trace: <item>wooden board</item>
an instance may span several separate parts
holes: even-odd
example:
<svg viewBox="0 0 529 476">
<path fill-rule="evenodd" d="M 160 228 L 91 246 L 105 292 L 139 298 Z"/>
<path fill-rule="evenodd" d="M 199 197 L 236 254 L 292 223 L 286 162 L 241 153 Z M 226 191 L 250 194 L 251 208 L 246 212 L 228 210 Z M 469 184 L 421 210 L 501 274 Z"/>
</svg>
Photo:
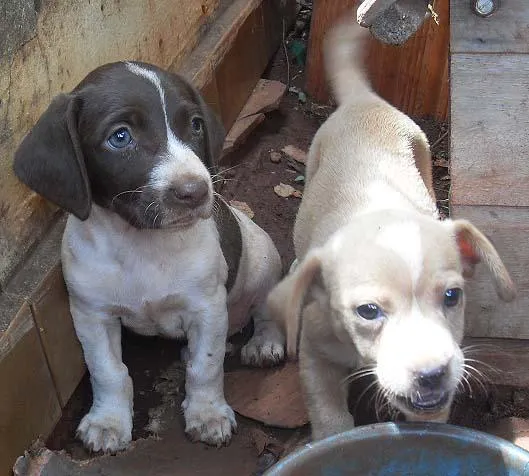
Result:
<svg viewBox="0 0 529 476">
<path fill-rule="evenodd" d="M 179 65 L 171 65 L 170 69 L 177 70 L 192 81 L 197 87 L 206 91 L 208 97 L 217 108 L 226 129 L 230 129 L 261 75 L 274 51 L 278 48 L 282 37 L 282 28 L 288 29 L 294 17 L 296 3 L 291 0 L 284 2 L 280 0 L 235 0 L 220 17 L 212 28 L 189 57 Z"/>
<path fill-rule="evenodd" d="M 529 8 L 526 0 L 501 0 L 498 10 L 487 18 L 482 18 L 474 14 L 470 7 L 470 2 L 458 0 L 453 0 L 451 4 L 450 12 L 451 20 L 451 37 L 450 48 L 452 53 L 478 52 L 483 53 L 529 53 Z"/>
<path fill-rule="evenodd" d="M 41 337 L 43 347 L 56 388 L 61 407 L 65 406 L 80 381 L 86 370 L 81 346 L 76 336 L 69 308 L 69 302 L 60 264 L 56 264 L 46 276 L 31 298 L 31 309 Z"/>
<path fill-rule="evenodd" d="M 0 475 L 9 475 L 16 458 L 23 453 L 29 443 L 41 435 L 48 435 L 60 418 L 61 410 L 54 386 L 40 342 L 39 336 L 34 324 L 29 306 L 24 305 L 7 331 L 0 339 Z"/>
<path fill-rule="evenodd" d="M 448 63 L 449 21 L 448 1 L 436 2 L 435 8 L 439 16 L 440 26 L 436 25 L 432 19 L 426 20 L 419 30 L 405 45 L 398 47 L 385 45 L 371 38 L 367 55 L 368 72 L 374 88 L 385 99 L 409 115 L 422 116 L 431 116 L 441 120 L 447 120 L 449 95 Z M 322 44 L 325 34 L 342 15 L 353 15 L 354 0 L 316 0 L 312 18 L 306 74 L 307 78 L 306 86 L 307 92 L 320 102 L 327 102 L 329 98 L 323 63 Z"/>
<path fill-rule="evenodd" d="M 529 206 L 529 134 L 529 55 L 486 55 L 459 54 L 452 55 L 451 72 L 452 101 L 451 106 L 451 171 L 452 175 L 451 198 L 453 204 Z"/>
<path fill-rule="evenodd" d="M 467 292 L 466 335 L 474 337 L 495 337 L 529 339 L 529 208 L 492 207 L 480 206 L 452 206 L 451 213 L 454 218 L 465 218 L 472 222 L 492 240 L 497 250 L 509 271 L 518 289 L 517 299 L 511 303 L 504 303 L 497 297 L 489 275 L 484 265 L 478 265 L 475 276 L 468 281 Z"/>
</svg>

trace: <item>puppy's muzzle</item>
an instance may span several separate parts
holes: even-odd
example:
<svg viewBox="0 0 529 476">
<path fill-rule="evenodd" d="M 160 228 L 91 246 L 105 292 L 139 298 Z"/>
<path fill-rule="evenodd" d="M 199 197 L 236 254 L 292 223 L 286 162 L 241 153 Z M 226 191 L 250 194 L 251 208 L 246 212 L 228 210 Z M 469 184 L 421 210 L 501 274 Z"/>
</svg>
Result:
<svg viewBox="0 0 529 476">
<path fill-rule="evenodd" d="M 175 207 L 183 207 L 191 209 L 197 208 L 203 205 L 208 201 L 210 189 L 209 190 L 209 185 L 203 178 L 197 177 L 190 177 L 175 183 L 168 187 L 166 195 L 166 200 L 167 205 Z"/>
<path fill-rule="evenodd" d="M 445 365 L 431 370 L 418 372 L 415 376 L 412 393 L 407 396 L 400 396 L 399 399 L 414 412 L 436 412 L 445 407 L 449 401 L 451 393 L 447 386 L 449 370 L 449 366 Z"/>
</svg>

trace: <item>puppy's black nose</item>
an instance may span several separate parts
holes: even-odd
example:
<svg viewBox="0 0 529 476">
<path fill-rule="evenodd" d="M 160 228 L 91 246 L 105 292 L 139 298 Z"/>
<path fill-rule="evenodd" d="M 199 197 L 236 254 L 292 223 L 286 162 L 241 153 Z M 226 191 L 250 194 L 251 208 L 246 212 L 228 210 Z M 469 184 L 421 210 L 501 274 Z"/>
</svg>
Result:
<svg viewBox="0 0 529 476">
<path fill-rule="evenodd" d="M 173 185 L 169 190 L 172 199 L 175 203 L 191 207 L 196 207 L 204 203 L 208 197 L 209 189 L 207 182 L 201 179 L 196 180 L 188 180 L 178 184 Z"/>
<path fill-rule="evenodd" d="M 448 370 L 448 366 L 445 365 L 426 372 L 422 372 L 417 374 L 416 379 L 418 386 L 424 389 L 432 390 L 440 387 L 446 374 Z"/>
</svg>

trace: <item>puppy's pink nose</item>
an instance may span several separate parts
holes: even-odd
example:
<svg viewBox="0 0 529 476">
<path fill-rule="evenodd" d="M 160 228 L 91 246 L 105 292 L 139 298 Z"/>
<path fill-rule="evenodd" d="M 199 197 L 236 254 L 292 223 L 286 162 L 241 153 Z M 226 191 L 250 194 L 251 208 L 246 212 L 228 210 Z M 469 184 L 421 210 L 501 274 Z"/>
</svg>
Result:
<svg viewBox="0 0 529 476">
<path fill-rule="evenodd" d="M 172 186 L 169 191 L 172 199 L 175 203 L 191 207 L 196 207 L 203 204 L 208 197 L 209 189 L 207 182 L 201 179 L 196 180 L 189 180 Z"/>
</svg>

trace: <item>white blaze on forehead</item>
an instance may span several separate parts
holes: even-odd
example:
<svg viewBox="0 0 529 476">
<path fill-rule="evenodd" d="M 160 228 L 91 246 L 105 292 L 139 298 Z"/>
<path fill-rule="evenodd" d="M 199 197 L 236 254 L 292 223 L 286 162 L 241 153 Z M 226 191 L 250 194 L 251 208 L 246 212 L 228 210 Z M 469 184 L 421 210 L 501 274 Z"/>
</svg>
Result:
<svg viewBox="0 0 529 476">
<path fill-rule="evenodd" d="M 157 73 L 133 63 L 126 62 L 126 67 L 133 73 L 144 78 L 153 84 L 159 94 L 166 127 L 167 143 L 167 154 L 161 162 L 152 169 L 151 176 L 151 181 L 154 188 L 159 189 L 164 189 L 170 186 L 179 174 L 186 173 L 202 176 L 206 179 L 209 179 L 209 174 L 205 166 L 189 146 L 176 137 L 168 121 L 165 98 L 165 93 L 159 77 Z"/>
<path fill-rule="evenodd" d="M 183 152 L 188 152 L 190 151 L 189 147 L 177 138 L 169 124 L 166 107 L 165 98 L 165 93 L 159 77 L 155 72 L 142 67 L 134 63 L 126 62 L 126 66 L 131 72 L 148 80 L 155 86 L 158 91 L 160 97 L 166 128 L 168 153 L 176 158 Z"/>
<path fill-rule="evenodd" d="M 422 244 L 421 239 L 420 229 L 417 224 L 408 222 L 409 223 L 397 223 L 385 226 L 376 238 L 375 243 L 380 246 L 396 253 L 399 257 L 405 261 L 408 266 L 411 277 L 414 288 L 423 270 Z"/>
</svg>

